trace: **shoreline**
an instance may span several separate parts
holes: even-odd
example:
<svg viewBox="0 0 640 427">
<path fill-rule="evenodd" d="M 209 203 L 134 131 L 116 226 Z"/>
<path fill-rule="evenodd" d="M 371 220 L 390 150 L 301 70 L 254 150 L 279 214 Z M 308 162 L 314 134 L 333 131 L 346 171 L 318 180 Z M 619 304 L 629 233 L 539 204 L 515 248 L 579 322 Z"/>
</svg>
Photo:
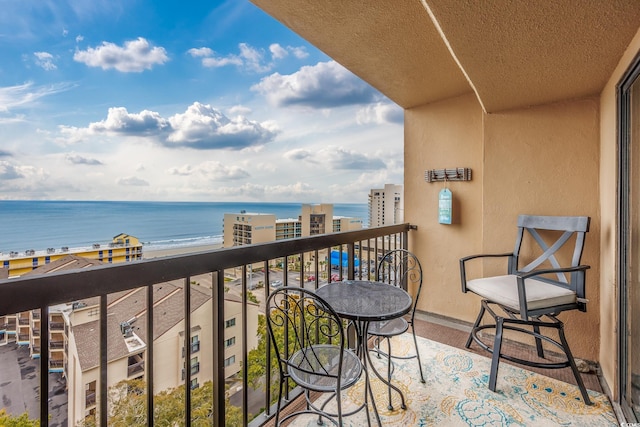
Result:
<svg viewBox="0 0 640 427">
<path fill-rule="evenodd" d="M 220 243 L 216 244 L 187 246 L 171 248 L 159 249 L 146 249 L 143 245 L 142 259 L 148 259 L 160 257 L 171 256 L 200 252 L 209 251 L 222 248 L 224 246 Z"/>
</svg>

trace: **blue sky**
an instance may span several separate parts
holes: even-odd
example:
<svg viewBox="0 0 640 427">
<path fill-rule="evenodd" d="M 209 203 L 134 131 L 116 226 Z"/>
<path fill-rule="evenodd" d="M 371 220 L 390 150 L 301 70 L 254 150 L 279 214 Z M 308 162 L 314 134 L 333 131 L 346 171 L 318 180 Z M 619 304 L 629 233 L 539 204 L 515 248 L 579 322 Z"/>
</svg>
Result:
<svg viewBox="0 0 640 427">
<path fill-rule="evenodd" d="M 403 112 L 399 107 L 247 0 L 181 2 L 125 0 L 0 0 L 0 199 L 230 201 L 284 201 L 313 203 L 366 202 L 369 189 L 403 181 Z"/>
</svg>

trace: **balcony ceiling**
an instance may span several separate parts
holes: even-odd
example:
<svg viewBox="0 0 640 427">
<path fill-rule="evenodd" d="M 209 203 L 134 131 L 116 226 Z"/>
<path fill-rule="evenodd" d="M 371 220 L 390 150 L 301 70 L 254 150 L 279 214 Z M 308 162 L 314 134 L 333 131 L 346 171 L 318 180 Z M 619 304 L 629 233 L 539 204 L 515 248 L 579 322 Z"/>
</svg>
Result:
<svg viewBox="0 0 640 427">
<path fill-rule="evenodd" d="M 579 1 L 561 1 L 497 0 L 491 1 L 445 0 L 378 0 L 369 2 L 345 0 L 250 0 L 405 109 L 474 91 L 487 113 L 598 94 L 603 88 L 627 46 L 640 26 L 640 3 L 636 0 Z"/>
</svg>

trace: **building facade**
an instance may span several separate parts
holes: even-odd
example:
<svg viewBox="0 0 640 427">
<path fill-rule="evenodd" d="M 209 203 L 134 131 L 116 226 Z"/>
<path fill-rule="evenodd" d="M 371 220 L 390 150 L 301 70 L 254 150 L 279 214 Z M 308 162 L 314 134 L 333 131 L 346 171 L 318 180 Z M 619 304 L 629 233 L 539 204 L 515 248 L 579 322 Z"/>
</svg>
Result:
<svg viewBox="0 0 640 427">
<path fill-rule="evenodd" d="M 369 227 L 374 227 L 390 225 L 404 222 L 404 209 L 403 186 L 394 184 L 385 184 L 384 188 L 380 189 L 371 189 L 368 199 L 369 217 Z"/>
<path fill-rule="evenodd" d="M 104 244 L 96 243 L 89 247 L 71 248 L 64 246 L 58 249 L 54 248 L 48 248 L 45 250 L 29 250 L 22 252 L 12 251 L 8 253 L 0 253 L 0 263 L 5 270 L 8 277 L 15 277 L 26 273 L 34 269 L 70 255 L 76 255 L 87 259 L 98 260 L 107 263 L 129 262 L 142 259 L 142 245 L 136 237 L 122 233 L 113 237 L 111 242 Z"/>
<path fill-rule="evenodd" d="M 229 247 L 259 243 L 271 242 L 277 240 L 305 237 L 333 232 L 358 230 L 362 228 L 362 220 L 357 218 L 333 216 L 333 204 L 321 204 L 317 205 L 303 204 L 301 208 L 301 214 L 298 219 L 277 219 L 274 214 L 258 213 L 248 213 L 243 211 L 239 213 L 224 214 L 224 230 L 223 247 Z"/>
<path fill-rule="evenodd" d="M 213 332 L 211 328 L 212 302 L 210 287 L 199 283 L 191 286 L 191 303 L 190 334 L 186 338 L 183 311 L 183 283 L 166 282 L 154 286 L 154 329 L 151 335 L 147 329 L 146 291 L 141 289 L 109 296 L 107 307 L 108 312 L 107 387 L 112 387 L 124 380 L 140 379 L 147 381 L 146 361 L 149 342 L 153 339 L 154 357 L 154 390 L 160 391 L 174 388 L 187 383 L 192 390 L 215 377 L 211 357 L 203 357 L 214 353 Z M 100 370 L 99 365 L 100 349 L 94 333 L 99 327 L 99 299 L 76 302 L 64 312 L 65 334 L 64 371 L 68 389 L 68 415 L 69 425 L 75 425 L 82 420 L 95 417 L 99 404 L 99 392 Z M 243 326 L 242 301 L 240 297 L 228 293 L 225 298 L 225 378 L 231 378 L 240 372 L 243 360 L 241 331 Z M 258 330 L 258 304 L 247 302 L 247 330 Z M 257 347 L 257 336 L 251 336 L 247 338 L 248 350 Z M 190 349 L 190 358 L 185 357 L 187 345 Z"/>
</svg>

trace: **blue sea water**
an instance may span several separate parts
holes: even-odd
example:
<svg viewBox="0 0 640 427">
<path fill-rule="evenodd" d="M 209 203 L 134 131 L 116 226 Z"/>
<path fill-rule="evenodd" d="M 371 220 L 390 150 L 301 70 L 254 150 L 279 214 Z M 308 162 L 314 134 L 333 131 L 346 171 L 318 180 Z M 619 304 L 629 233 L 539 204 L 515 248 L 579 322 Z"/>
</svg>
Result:
<svg viewBox="0 0 640 427">
<path fill-rule="evenodd" d="M 141 202 L 119 201 L 0 201 L 0 252 L 36 250 L 66 246 L 71 248 L 89 246 L 95 243 L 108 243 L 116 235 L 124 233 L 137 237 L 149 250 L 168 249 L 172 247 L 221 244 L 223 236 L 223 218 L 225 213 L 239 213 L 244 210 L 251 213 L 272 213 L 278 218 L 297 218 L 301 212 L 302 203 L 210 202 Z M 368 204 L 334 204 L 334 215 L 361 218 L 365 227 L 368 222 Z"/>
</svg>

